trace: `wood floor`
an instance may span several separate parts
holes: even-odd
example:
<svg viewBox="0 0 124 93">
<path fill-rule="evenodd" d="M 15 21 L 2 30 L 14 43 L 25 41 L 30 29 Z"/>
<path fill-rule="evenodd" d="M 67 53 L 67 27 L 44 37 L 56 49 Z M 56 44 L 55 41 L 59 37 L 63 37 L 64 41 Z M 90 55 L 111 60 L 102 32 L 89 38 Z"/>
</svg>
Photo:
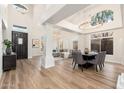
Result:
<svg viewBox="0 0 124 93">
<path fill-rule="evenodd" d="M 84 69 L 84 72 L 82 72 L 77 66 L 75 70 L 72 69 L 72 63 L 71 65 L 72 60 L 71 59 L 67 60 L 56 61 L 56 66 L 48 69 L 43 69 L 45 68 L 40 67 L 40 57 L 35 57 L 35 58 L 23 60 L 18 60 L 17 62 L 17 66 L 16 70 L 13 70 L 5 72 L 3 74 L 0 81 L 0 88 L 5 89 L 13 89 L 17 88 L 22 89 L 27 89 L 32 88 L 39 89 L 60 88 L 70 88 L 79 89 L 88 88 L 92 89 L 97 88 L 107 89 L 112 88 L 116 88 L 117 76 L 122 72 L 124 72 L 124 66 L 118 64 L 106 63 L 104 68 L 102 71 L 98 72 L 96 72 L 94 67 L 88 68 L 89 69 Z"/>
</svg>

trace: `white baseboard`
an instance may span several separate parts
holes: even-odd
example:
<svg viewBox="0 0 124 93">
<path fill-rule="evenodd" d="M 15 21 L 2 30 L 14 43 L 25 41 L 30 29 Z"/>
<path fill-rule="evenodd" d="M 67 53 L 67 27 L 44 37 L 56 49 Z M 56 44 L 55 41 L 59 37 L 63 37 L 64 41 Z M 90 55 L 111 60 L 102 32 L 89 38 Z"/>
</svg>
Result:
<svg viewBox="0 0 124 93">
<path fill-rule="evenodd" d="M 42 56 L 41 61 L 41 66 L 47 69 L 48 68 L 56 66 L 55 65 L 55 61 L 52 55 L 45 55 L 47 56 Z"/>
<path fill-rule="evenodd" d="M 33 57 L 29 56 L 28 59 L 31 59 Z"/>
<path fill-rule="evenodd" d="M 32 57 L 42 56 L 42 54 L 37 54 L 39 55 L 32 55 Z"/>
<path fill-rule="evenodd" d="M 122 64 L 118 61 L 108 60 L 105 60 L 105 62 L 115 63 Z"/>
<path fill-rule="evenodd" d="M 122 63 L 120 64 L 124 66 L 124 62 Z"/>
</svg>

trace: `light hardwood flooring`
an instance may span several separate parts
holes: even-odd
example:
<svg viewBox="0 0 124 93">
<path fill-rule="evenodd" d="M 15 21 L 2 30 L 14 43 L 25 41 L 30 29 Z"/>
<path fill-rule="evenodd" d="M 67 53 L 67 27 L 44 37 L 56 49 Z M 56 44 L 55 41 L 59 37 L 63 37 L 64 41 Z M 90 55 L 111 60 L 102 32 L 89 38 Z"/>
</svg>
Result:
<svg viewBox="0 0 124 93">
<path fill-rule="evenodd" d="M 86 69 L 84 69 L 83 73 L 77 66 L 75 70 L 71 69 L 73 68 L 71 62 L 73 61 L 70 59 L 63 60 L 59 61 L 56 61 L 56 66 L 48 69 L 44 69 L 43 67 L 40 67 L 41 58 L 39 57 L 34 57 L 36 58 L 22 60 L 18 60 L 17 62 L 17 66 L 16 70 L 13 70 L 5 72 L 3 74 L 0 81 L 0 88 L 5 89 L 16 89 L 14 88 L 25 89 L 45 89 L 54 88 L 58 89 L 62 88 L 66 89 L 68 88 L 75 89 L 81 89 L 88 88 L 92 89 L 97 88 L 107 89 L 112 88 L 116 88 L 116 84 L 118 75 L 122 72 L 124 72 L 124 66 L 122 65 L 110 63 L 106 63 L 104 68 L 102 71 L 96 72 L 94 67 L 93 67 Z"/>
</svg>

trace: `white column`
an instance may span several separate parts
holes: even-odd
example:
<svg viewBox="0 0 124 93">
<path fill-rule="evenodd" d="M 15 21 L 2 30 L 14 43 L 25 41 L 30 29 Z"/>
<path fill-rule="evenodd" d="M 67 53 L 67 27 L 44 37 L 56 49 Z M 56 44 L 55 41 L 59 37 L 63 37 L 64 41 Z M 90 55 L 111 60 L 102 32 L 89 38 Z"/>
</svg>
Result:
<svg viewBox="0 0 124 93">
<path fill-rule="evenodd" d="M 55 63 L 54 58 L 52 54 L 53 46 L 53 32 L 54 28 L 50 25 L 46 24 L 48 25 L 44 25 L 43 28 L 44 32 L 45 30 L 45 34 L 43 40 L 44 38 L 44 52 L 42 58 L 42 59 L 41 62 L 42 60 L 41 65 L 45 68 L 47 68 L 55 66 Z"/>
</svg>

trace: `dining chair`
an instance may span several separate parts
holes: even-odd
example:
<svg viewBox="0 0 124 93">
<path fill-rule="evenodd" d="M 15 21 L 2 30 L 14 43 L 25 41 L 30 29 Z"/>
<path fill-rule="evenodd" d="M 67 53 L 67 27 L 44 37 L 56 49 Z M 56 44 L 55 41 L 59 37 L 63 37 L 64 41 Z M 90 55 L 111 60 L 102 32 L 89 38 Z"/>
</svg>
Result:
<svg viewBox="0 0 124 93">
<path fill-rule="evenodd" d="M 72 58 L 73 62 L 72 60 L 72 66 L 74 64 L 75 60 L 76 52 L 82 52 L 79 50 L 73 50 L 72 53 Z"/>
<path fill-rule="evenodd" d="M 101 65 L 102 57 L 102 53 L 98 53 L 95 57 L 96 58 L 92 60 L 88 60 L 88 63 L 94 64 L 96 68 L 97 73 L 98 72 L 98 68 L 97 67 L 98 65 L 101 71 Z"/>
<path fill-rule="evenodd" d="M 104 51 L 103 50 L 102 55 L 101 64 L 103 68 L 104 66 L 106 54 L 106 51 Z"/>
<path fill-rule="evenodd" d="M 73 49 L 72 52 L 72 66 L 75 61 L 75 53 Z"/>
<path fill-rule="evenodd" d="M 82 73 L 83 71 L 83 64 L 87 63 L 85 62 L 87 61 L 84 61 L 82 56 L 81 51 L 76 51 L 75 54 L 75 63 L 73 69 L 74 71 L 76 64 L 81 65 Z"/>
</svg>

